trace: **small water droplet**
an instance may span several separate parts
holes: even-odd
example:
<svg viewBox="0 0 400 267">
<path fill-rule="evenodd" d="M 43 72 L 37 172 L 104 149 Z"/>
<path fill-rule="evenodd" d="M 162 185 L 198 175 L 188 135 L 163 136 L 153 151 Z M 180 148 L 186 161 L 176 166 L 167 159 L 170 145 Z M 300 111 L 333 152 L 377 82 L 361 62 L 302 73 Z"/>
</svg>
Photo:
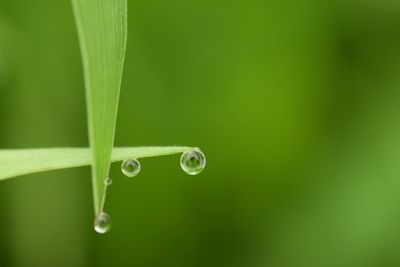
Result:
<svg viewBox="0 0 400 267">
<path fill-rule="evenodd" d="M 193 149 L 182 154 L 180 162 L 182 168 L 187 174 L 192 175 L 196 175 L 202 172 L 204 169 L 206 165 L 206 159 L 204 154 L 198 149 Z"/>
<path fill-rule="evenodd" d="M 135 159 L 130 159 L 122 162 L 121 169 L 122 172 L 125 176 L 130 177 L 134 177 L 138 175 L 141 169 L 141 166 L 139 161 Z"/>
<path fill-rule="evenodd" d="M 97 215 L 94 224 L 94 228 L 97 233 L 104 234 L 110 231 L 111 227 L 111 218 L 107 213 L 101 212 L 101 213 Z"/>
<path fill-rule="evenodd" d="M 107 176 L 104 182 L 104 183 L 106 186 L 110 186 L 111 185 L 113 181 L 112 178 L 108 177 Z"/>
</svg>

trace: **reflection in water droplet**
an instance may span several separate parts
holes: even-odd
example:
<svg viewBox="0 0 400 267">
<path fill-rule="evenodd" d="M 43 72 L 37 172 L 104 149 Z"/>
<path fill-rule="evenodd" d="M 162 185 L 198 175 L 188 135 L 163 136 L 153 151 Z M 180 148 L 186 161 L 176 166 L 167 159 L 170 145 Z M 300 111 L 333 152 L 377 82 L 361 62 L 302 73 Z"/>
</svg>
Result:
<svg viewBox="0 0 400 267">
<path fill-rule="evenodd" d="M 202 172 L 204 169 L 206 165 L 206 159 L 204 154 L 198 149 L 193 149 L 182 154 L 180 162 L 182 168 L 187 174 L 192 175 L 196 175 Z"/>
<path fill-rule="evenodd" d="M 134 177 L 138 175 L 141 169 L 141 166 L 139 161 L 135 159 L 130 159 L 122 162 L 121 169 L 122 172 L 125 176 L 130 177 Z"/>
<path fill-rule="evenodd" d="M 110 186 L 111 185 L 113 181 L 110 177 L 106 177 L 105 182 L 104 180 L 104 184 L 107 186 Z"/>
<path fill-rule="evenodd" d="M 104 234 L 110 231 L 111 227 L 111 218 L 107 213 L 101 212 L 102 213 L 98 214 L 95 220 L 94 224 L 94 228 L 97 233 Z"/>
</svg>

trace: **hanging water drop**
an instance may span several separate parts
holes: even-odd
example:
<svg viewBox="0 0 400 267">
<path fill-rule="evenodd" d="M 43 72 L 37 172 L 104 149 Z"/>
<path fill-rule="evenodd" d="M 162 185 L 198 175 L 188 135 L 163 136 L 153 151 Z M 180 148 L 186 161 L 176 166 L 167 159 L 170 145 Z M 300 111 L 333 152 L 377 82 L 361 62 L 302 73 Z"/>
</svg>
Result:
<svg viewBox="0 0 400 267">
<path fill-rule="evenodd" d="M 111 177 L 106 177 L 105 181 L 104 179 L 104 183 L 106 186 L 110 186 L 111 185 L 113 181 Z"/>
<path fill-rule="evenodd" d="M 97 233 L 104 234 L 110 231 L 111 227 L 111 218 L 107 213 L 101 212 L 96 217 L 94 224 L 94 228 Z"/>
<path fill-rule="evenodd" d="M 202 172 L 204 169 L 206 165 L 206 159 L 204 154 L 198 149 L 194 149 L 183 153 L 181 157 L 180 163 L 182 168 L 187 174 L 192 175 L 196 175 Z"/>
<path fill-rule="evenodd" d="M 130 177 L 134 177 L 138 175 L 141 169 L 141 166 L 139 161 L 135 159 L 130 159 L 122 162 L 121 169 L 122 172 L 125 176 Z"/>
</svg>

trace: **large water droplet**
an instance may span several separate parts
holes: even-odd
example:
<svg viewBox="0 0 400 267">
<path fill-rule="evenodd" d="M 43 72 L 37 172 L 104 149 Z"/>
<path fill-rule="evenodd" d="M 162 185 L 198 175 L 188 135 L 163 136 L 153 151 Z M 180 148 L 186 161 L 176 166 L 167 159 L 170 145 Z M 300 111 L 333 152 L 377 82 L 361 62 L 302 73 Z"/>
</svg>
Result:
<svg viewBox="0 0 400 267">
<path fill-rule="evenodd" d="M 122 172 L 125 176 L 130 177 L 134 177 L 138 175 L 141 169 L 141 166 L 139 161 L 135 159 L 130 159 L 122 162 L 121 169 Z"/>
<path fill-rule="evenodd" d="M 182 154 L 180 162 L 182 168 L 187 174 L 192 175 L 196 175 L 202 172 L 204 169 L 206 165 L 206 159 L 204 154 L 198 149 L 193 149 Z"/>
<path fill-rule="evenodd" d="M 97 233 L 104 234 L 110 231 L 111 227 L 111 218 L 107 213 L 101 212 L 96 217 L 94 224 L 94 228 Z"/>
</svg>

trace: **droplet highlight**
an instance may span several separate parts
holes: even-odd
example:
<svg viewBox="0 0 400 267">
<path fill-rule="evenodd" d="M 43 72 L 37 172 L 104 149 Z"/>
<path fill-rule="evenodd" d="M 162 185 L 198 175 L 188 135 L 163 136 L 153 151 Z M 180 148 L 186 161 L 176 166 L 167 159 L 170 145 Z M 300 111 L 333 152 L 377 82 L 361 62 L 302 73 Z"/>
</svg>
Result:
<svg viewBox="0 0 400 267">
<path fill-rule="evenodd" d="M 192 175 L 196 175 L 202 172 L 204 169 L 206 165 L 206 158 L 203 152 L 202 152 L 198 149 L 194 149 L 183 153 L 180 160 L 181 167 L 187 174 Z"/>
<path fill-rule="evenodd" d="M 134 177 L 138 175 L 141 169 L 141 166 L 139 161 L 135 159 L 130 159 L 122 162 L 121 169 L 122 172 L 125 176 L 130 177 Z"/>
<path fill-rule="evenodd" d="M 111 227 L 111 218 L 107 213 L 101 212 L 101 213 L 97 215 L 94 224 L 94 228 L 96 232 L 100 234 L 104 234 L 110 231 Z"/>
</svg>

